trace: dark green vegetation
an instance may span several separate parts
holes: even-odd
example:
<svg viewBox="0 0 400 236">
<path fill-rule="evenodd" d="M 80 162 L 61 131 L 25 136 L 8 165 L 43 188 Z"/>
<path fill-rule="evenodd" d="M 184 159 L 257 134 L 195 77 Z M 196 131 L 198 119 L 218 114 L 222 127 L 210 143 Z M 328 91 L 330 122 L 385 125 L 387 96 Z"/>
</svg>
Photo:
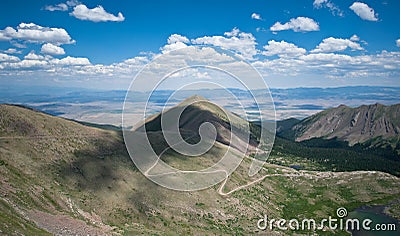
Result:
<svg viewBox="0 0 400 236">
<path fill-rule="evenodd" d="M 362 205 L 371 204 L 384 204 L 400 198 L 400 182 L 398 178 L 387 173 L 363 171 L 355 172 L 338 172 L 298 171 L 287 167 L 269 164 L 255 177 L 247 177 L 249 158 L 230 176 L 224 189 L 224 193 L 253 180 L 254 184 L 225 196 L 218 193 L 218 185 L 206 190 L 194 192 L 179 192 L 166 189 L 156 185 L 145 178 L 135 167 L 127 154 L 120 131 L 91 127 L 24 108 L 0 104 L 0 234 L 20 235 L 47 235 L 49 231 L 54 234 L 75 235 L 136 235 L 140 234 L 151 235 L 246 235 L 258 233 L 256 226 L 258 219 L 265 214 L 272 218 L 293 217 L 301 219 L 312 216 L 318 219 L 334 214 L 338 206 L 345 207 L 350 211 Z M 287 154 L 286 149 L 290 141 L 279 138 L 273 156 L 291 161 L 296 165 L 308 164 L 316 170 L 327 169 L 325 165 L 296 154 Z M 346 232 L 293 232 L 267 231 L 267 235 L 276 235 L 300 233 L 305 234 L 346 235 Z M 180 165 L 185 161 L 172 157 L 173 152 L 166 152 L 165 159 Z M 393 215 L 399 217 L 399 204 L 395 203 L 388 211 Z"/>
<path fill-rule="evenodd" d="M 288 166 L 299 165 L 301 169 L 310 170 L 341 171 L 354 171 L 358 170 L 381 171 L 400 176 L 400 161 L 398 155 L 391 150 L 386 149 L 366 147 L 362 145 L 356 145 L 352 147 L 348 146 L 346 142 L 336 140 L 336 139 L 327 140 L 315 138 L 310 140 L 299 142 L 290 141 L 278 135 L 275 140 L 274 147 L 268 161 L 270 163 Z"/>
<path fill-rule="evenodd" d="M 287 165 L 298 165 L 304 169 L 339 171 L 351 171 L 360 170 L 381 171 L 400 176 L 400 156 L 399 152 L 400 145 L 398 132 L 400 131 L 398 120 L 396 116 L 399 112 L 400 105 L 395 105 L 386 107 L 379 104 L 367 106 L 362 106 L 358 108 L 353 108 L 342 106 L 324 111 L 303 120 L 290 119 L 278 122 L 277 129 L 277 136 L 272 154 L 269 160 L 271 163 Z M 308 133 L 312 134 L 311 130 L 318 134 L 305 137 Z M 355 138 L 359 138 L 362 141 L 357 142 Z M 326 128 L 333 125 L 337 128 Z"/>
</svg>

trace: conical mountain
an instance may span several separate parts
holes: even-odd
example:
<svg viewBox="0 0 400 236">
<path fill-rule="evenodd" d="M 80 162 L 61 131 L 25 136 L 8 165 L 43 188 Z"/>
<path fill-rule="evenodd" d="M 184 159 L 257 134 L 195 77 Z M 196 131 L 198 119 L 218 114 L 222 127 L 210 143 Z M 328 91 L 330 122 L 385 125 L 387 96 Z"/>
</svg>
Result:
<svg viewBox="0 0 400 236">
<path fill-rule="evenodd" d="M 237 115 L 232 113 L 201 96 L 197 95 L 193 95 L 175 106 L 162 113 L 153 116 L 145 122 L 146 131 L 156 132 L 158 131 L 162 131 L 161 120 L 163 115 L 175 117 L 179 120 L 179 131 L 183 137 L 197 136 L 201 125 L 205 123 L 211 123 L 215 128 L 217 132 L 216 141 L 227 146 L 231 144 L 230 140 L 235 138 L 235 145 L 232 147 L 242 151 L 253 152 L 258 144 L 257 135 L 251 133 L 255 126 Z"/>
</svg>

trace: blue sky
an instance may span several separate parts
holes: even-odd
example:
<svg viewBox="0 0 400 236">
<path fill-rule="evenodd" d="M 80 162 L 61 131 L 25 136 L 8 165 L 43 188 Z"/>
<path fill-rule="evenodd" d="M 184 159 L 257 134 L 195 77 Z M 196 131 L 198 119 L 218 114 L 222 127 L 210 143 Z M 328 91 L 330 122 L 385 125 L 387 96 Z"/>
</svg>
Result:
<svg viewBox="0 0 400 236">
<path fill-rule="evenodd" d="M 400 86 L 400 17 L 398 12 L 400 8 L 400 0 L 373 0 L 355 1 L 339 0 L 275 1 L 267 0 L 203 1 L 199 2 L 175 1 L 61 1 L 41 1 L 0 1 L 0 85 L 5 86 L 16 84 L 85 87 L 93 87 L 105 89 L 126 89 L 136 72 L 155 56 L 172 49 L 195 45 L 205 45 L 220 46 L 245 57 L 251 64 L 257 68 L 271 87 L 316 87 L 360 85 Z"/>
</svg>

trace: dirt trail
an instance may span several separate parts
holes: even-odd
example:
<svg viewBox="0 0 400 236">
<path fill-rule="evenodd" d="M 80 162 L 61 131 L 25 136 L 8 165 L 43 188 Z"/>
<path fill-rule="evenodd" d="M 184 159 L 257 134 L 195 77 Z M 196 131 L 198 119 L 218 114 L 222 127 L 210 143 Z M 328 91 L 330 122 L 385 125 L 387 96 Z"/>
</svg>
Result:
<svg viewBox="0 0 400 236">
<path fill-rule="evenodd" d="M 291 177 L 303 177 L 316 178 L 320 177 L 320 176 L 302 172 L 300 172 L 293 170 L 296 173 L 292 174 L 267 174 L 248 183 L 244 185 L 239 186 L 227 192 L 224 192 L 223 190 L 229 178 L 229 174 L 224 170 L 217 170 L 213 171 L 207 172 L 208 174 L 221 172 L 225 173 L 225 178 L 218 189 L 218 194 L 222 195 L 223 196 L 227 196 L 237 191 L 251 186 L 263 180 L 268 177 L 280 176 Z M 181 143 L 182 142 L 179 142 L 164 149 L 158 156 L 158 158 L 156 162 L 142 174 L 146 175 L 144 176 L 160 176 L 178 173 L 178 171 L 174 172 L 170 172 L 158 174 L 153 175 L 148 173 L 158 164 L 158 162 L 163 154 L 170 149 L 175 146 Z M 281 168 L 284 169 L 288 169 L 286 168 Z M 192 171 L 187 171 L 190 172 L 194 172 Z M 187 138 L 188 139 L 192 137 Z"/>
</svg>

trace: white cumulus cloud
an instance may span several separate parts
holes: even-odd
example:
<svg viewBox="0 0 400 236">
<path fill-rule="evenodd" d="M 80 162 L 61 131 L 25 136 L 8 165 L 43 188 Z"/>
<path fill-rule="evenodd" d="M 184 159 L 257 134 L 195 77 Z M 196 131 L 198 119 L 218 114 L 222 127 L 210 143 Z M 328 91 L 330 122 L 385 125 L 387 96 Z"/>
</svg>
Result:
<svg viewBox="0 0 400 236">
<path fill-rule="evenodd" d="M 23 59 L 28 60 L 44 60 L 47 58 L 44 56 L 36 54 L 34 51 L 32 51 L 23 57 L 25 58 Z"/>
<path fill-rule="evenodd" d="M 302 55 L 306 53 L 306 50 L 303 48 L 301 48 L 292 43 L 290 43 L 283 41 L 278 42 L 273 40 L 269 41 L 268 44 L 263 47 L 266 50 L 262 52 L 263 55 L 270 56 L 277 55 L 280 57 L 294 57 Z"/>
<path fill-rule="evenodd" d="M 353 41 L 359 41 L 360 40 L 359 35 L 358 37 L 355 33 L 353 36 L 351 36 L 350 40 Z"/>
<path fill-rule="evenodd" d="M 325 39 L 313 50 L 311 52 L 315 53 L 317 52 L 321 52 L 325 53 L 330 52 L 334 52 L 343 51 L 349 48 L 352 50 L 363 50 L 359 43 L 353 41 L 348 39 L 345 39 L 337 38 L 330 37 Z"/>
<path fill-rule="evenodd" d="M 362 19 L 365 20 L 372 21 L 376 21 L 378 20 L 377 15 L 374 10 L 374 9 L 370 7 L 366 4 L 361 2 L 354 2 L 349 8 Z"/>
<path fill-rule="evenodd" d="M 240 31 L 239 29 L 235 27 L 236 28 L 234 28 L 229 32 L 225 32 L 224 35 L 228 37 L 235 37 L 239 35 Z"/>
<path fill-rule="evenodd" d="M 343 11 L 336 5 L 331 1 L 329 0 L 314 0 L 313 4 L 314 8 L 319 9 L 325 7 L 323 8 L 328 8 L 329 10 L 332 14 L 333 15 L 343 16 Z"/>
<path fill-rule="evenodd" d="M 192 45 L 215 45 L 231 50 L 248 58 L 258 58 L 249 62 L 258 69 L 263 76 L 269 79 L 295 76 L 304 77 L 311 76 L 319 79 L 340 78 L 344 80 L 350 78 L 370 79 L 385 78 L 395 81 L 400 77 L 400 52 L 363 53 L 359 55 L 347 54 L 347 50 L 362 50 L 363 40 L 354 34 L 350 39 L 330 38 L 324 39 L 311 53 L 291 42 L 270 40 L 262 49 L 256 49 L 257 44 L 252 34 L 243 32 L 235 27 L 232 31 L 219 35 L 201 37 L 193 39 L 177 34 L 172 34 L 167 40 L 167 44 L 161 50 L 183 47 L 187 47 L 189 54 L 198 50 L 200 53 L 192 54 L 197 56 L 187 60 L 187 54 L 176 53 L 173 58 L 179 63 L 185 62 L 189 65 L 196 65 L 213 60 L 222 66 L 234 63 L 229 55 L 221 54 L 215 58 L 214 48 L 206 46 L 198 49 Z M 3 50 L 0 54 L 0 76 L 4 78 L 36 78 L 61 80 L 66 77 L 70 81 L 79 82 L 86 81 L 90 84 L 93 80 L 108 83 L 107 85 L 118 86 L 130 81 L 135 74 L 148 62 L 161 52 L 151 52 L 127 60 L 106 65 L 100 64 L 91 64 L 88 58 L 67 56 L 63 58 L 56 58 L 47 53 L 37 54 L 33 51 L 22 57 L 6 54 Z M 213 78 L 213 74 L 207 74 L 199 70 L 195 77 Z M 235 73 L 240 74 L 241 65 L 237 64 Z M 400 48 L 400 38 L 393 39 Z M 13 36 L 12 42 L 22 42 Z M 169 68 L 160 67 L 160 70 L 168 71 Z M 59 44 L 51 43 L 55 46 L 60 46 Z"/>
<path fill-rule="evenodd" d="M 250 33 L 241 32 L 239 29 L 235 28 L 230 32 L 226 32 L 224 35 L 226 36 L 206 36 L 190 40 L 192 44 L 205 45 L 211 45 L 220 47 L 229 50 L 231 50 L 241 55 L 247 59 L 252 59 L 257 53 L 256 47 L 257 43 L 255 37 Z"/>
<path fill-rule="evenodd" d="M 70 65 L 68 66 L 75 65 L 89 65 L 91 64 L 88 58 L 79 57 L 75 57 L 67 56 L 67 57 L 60 59 L 54 59 L 53 58 L 52 63 L 62 65 Z"/>
<path fill-rule="evenodd" d="M 45 10 L 50 11 L 67 11 L 69 9 L 68 5 L 64 3 L 59 3 L 61 4 L 52 5 L 48 5 L 44 7 Z"/>
<path fill-rule="evenodd" d="M 184 48 L 188 47 L 186 46 L 188 45 L 182 42 L 176 42 L 174 43 L 165 45 L 159 49 L 163 52 L 161 53 L 166 53 L 172 51 Z"/>
<path fill-rule="evenodd" d="M 20 23 L 15 30 L 13 27 L 7 27 L 3 30 L 0 30 L 0 40 L 19 40 L 28 42 L 33 43 L 52 43 L 57 45 L 66 44 L 71 44 L 75 42 L 70 36 L 66 30 L 62 28 L 53 28 L 40 26 L 33 23 Z"/>
<path fill-rule="evenodd" d="M 82 4 L 78 4 L 80 5 L 76 5 L 70 15 L 75 17 L 78 19 L 82 20 L 86 20 L 96 22 L 101 22 L 112 21 L 116 22 L 123 21 L 126 19 L 120 11 L 117 16 L 114 15 L 105 11 L 105 9 L 101 6 L 100 5 L 92 9 L 89 9 L 86 5 Z"/>
<path fill-rule="evenodd" d="M 256 13 L 252 13 L 251 18 L 257 20 L 262 20 L 262 19 L 261 15 Z"/>
<path fill-rule="evenodd" d="M 177 43 L 177 42 L 188 43 L 190 42 L 188 38 L 184 36 L 177 34 L 174 34 L 170 35 L 167 41 L 169 45 L 170 44 Z"/>
<path fill-rule="evenodd" d="M 18 57 L 9 55 L 8 54 L 0 53 L 0 62 L 11 62 L 20 61 L 20 59 Z"/>
<path fill-rule="evenodd" d="M 14 48 L 10 48 L 8 49 L 3 51 L 4 53 L 11 54 L 20 54 L 23 52 Z"/>
<path fill-rule="evenodd" d="M 13 70 L 26 69 L 39 69 L 49 65 L 49 64 L 47 61 L 43 60 L 30 60 L 24 59 L 24 60 L 16 62 L 11 62 L 3 63 L 2 66 L 9 69 Z"/>
<path fill-rule="evenodd" d="M 325 4 L 329 1 L 327 0 L 314 0 L 313 5 L 315 8 L 319 8 L 323 7 L 323 4 Z"/>
<path fill-rule="evenodd" d="M 271 25 L 270 30 L 274 32 L 279 31 L 288 30 L 292 30 L 295 32 L 304 32 L 315 31 L 319 31 L 319 25 L 317 22 L 310 18 L 306 17 L 296 17 L 298 18 L 294 18 L 290 19 L 290 21 L 283 24 L 280 22 L 276 22 L 272 27 Z"/>
<path fill-rule="evenodd" d="M 177 34 L 171 34 L 167 40 L 167 44 L 160 48 L 160 51 L 161 49 L 162 53 L 166 53 L 170 51 L 176 50 L 187 47 L 187 45 L 190 41 L 187 37 Z"/>
<path fill-rule="evenodd" d="M 64 49 L 63 48 L 50 43 L 47 43 L 43 45 L 42 44 L 41 53 L 45 54 L 54 55 L 64 55 L 65 53 Z"/>
<path fill-rule="evenodd" d="M 70 0 L 65 3 L 70 7 L 73 7 L 80 4 L 81 3 L 77 0 Z"/>
<path fill-rule="evenodd" d="M 369 55 L 352 56 L 348 55 L 331 53 L 315 53 L 307 54 L 294 58 L 281 58 L 270 60 L 259 60 L 252 63 L 262 74 L 270 75 L 274 74 L 280 77 L 284 74 L 293 76 L 310 74 L 311 75 L 322 75 L 326 78 L 339 78 L 343 79 L 354 78 L 374 78 L 378 77 L 387 78 L 397 78 L 393 75 L 400 75 L 400 71 L 397 65 L 400 63 L 400 52 L 392 52 L 382 51 L 381 53 Z"/>
</svg>

